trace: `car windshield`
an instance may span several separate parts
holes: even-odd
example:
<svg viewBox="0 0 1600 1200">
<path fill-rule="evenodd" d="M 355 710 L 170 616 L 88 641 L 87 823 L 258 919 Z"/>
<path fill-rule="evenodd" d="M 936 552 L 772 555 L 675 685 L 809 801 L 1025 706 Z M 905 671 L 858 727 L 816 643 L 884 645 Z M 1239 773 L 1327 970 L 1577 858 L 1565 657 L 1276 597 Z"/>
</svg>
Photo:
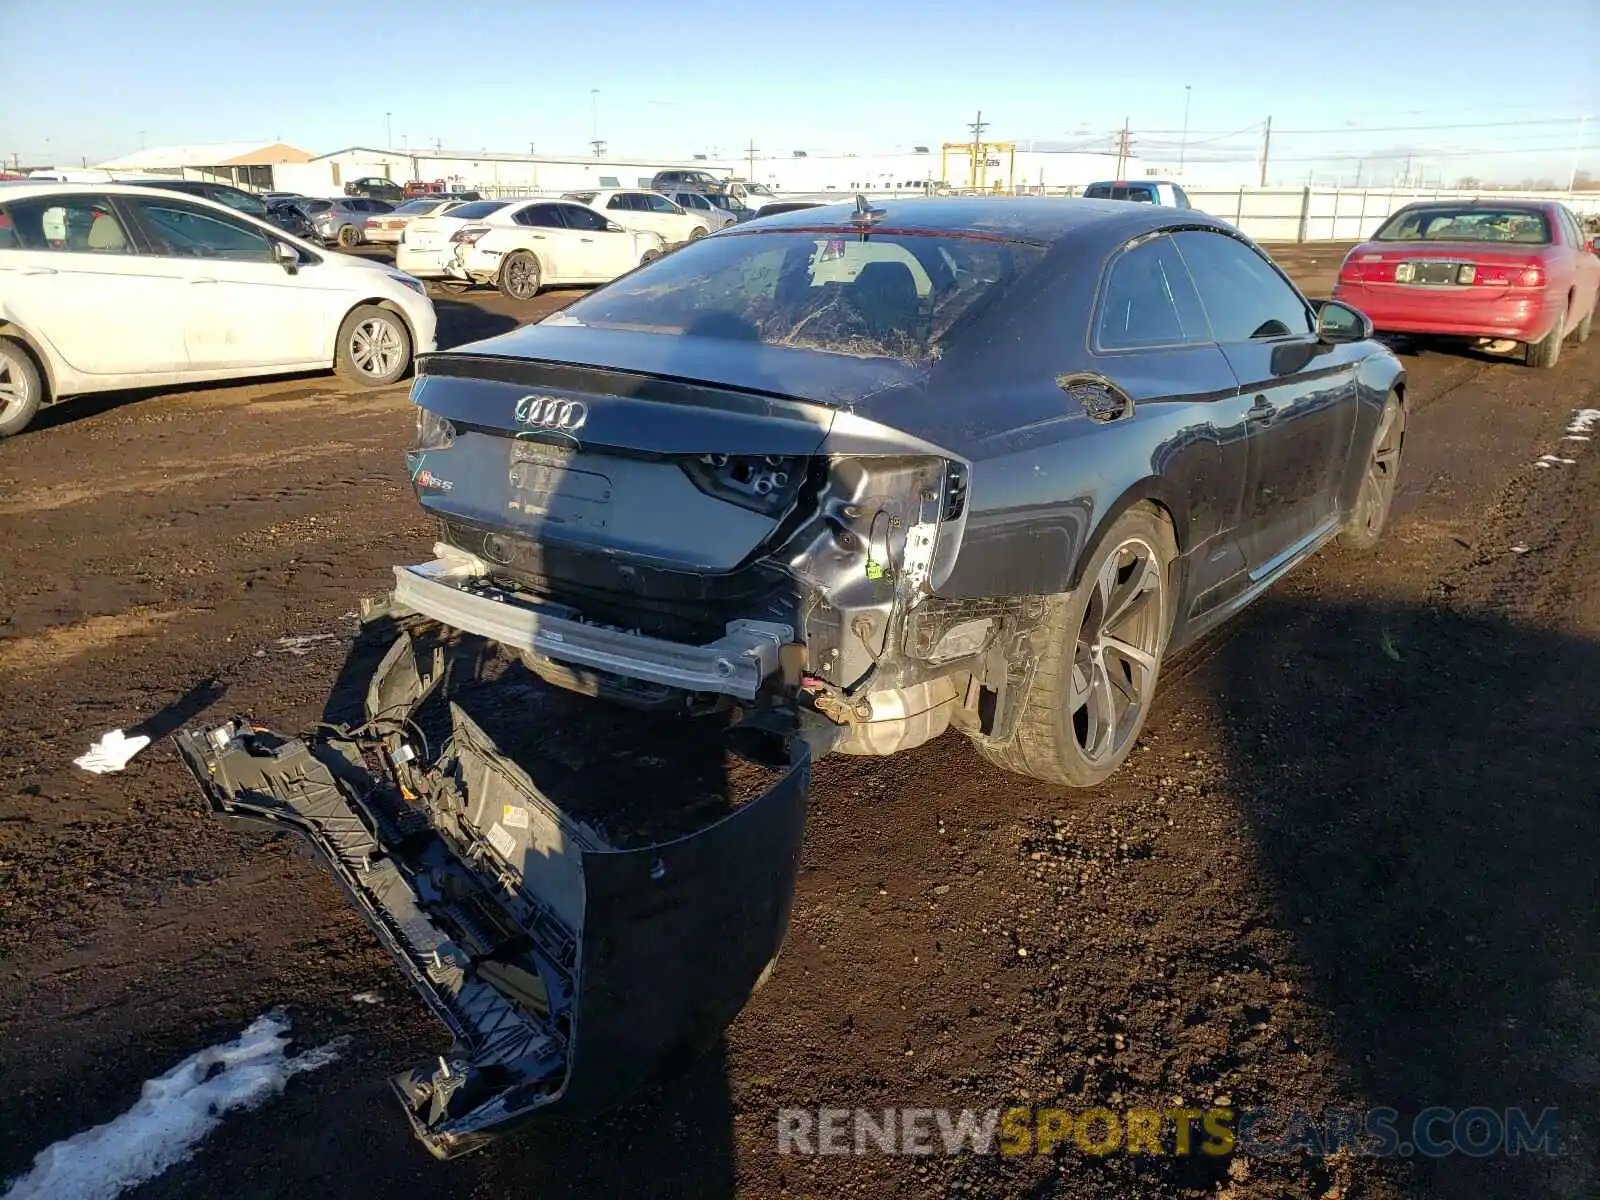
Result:
<svg viewBox="0 0 1600 1200">
<path fill-rule="evenodd" d="M 267 214 L 267 204 L 257 195 L 240 191 L 219 190 L 212 198 L 227 206 L 250 215 L 264 218 Z"/>
<path fill-rule="evenodd" d="M 497 212 L 506 206 L 506 202 L 495 202 L 483 201 L 467 203 L 451 210 L 448 214 L 451 218 L 458 218 L 471 221 L 485 218 Z"/>
<path fill-rule="evenodd" d="M 1523 208 L 1487 208 L 1475 206 L 1432 206 L 1404 210 L 1390 218 L 1375 235 L 1375 241 L 1509 242 L 1525 244 L 1549 244 L 1550 230 L 1545 216 L 1536 210 Z"/>
<path fill-rule="evenodd" d="M 761 234 L 721 236 L 696 242 L 566 308 L 552 322 L 720 338 L 917 363 L 939 359 L 953 329 L 1035 266 L 1044 254 L 1042 247 L 987 238 L 919 234 L 777 231 Z"/>
</svg>

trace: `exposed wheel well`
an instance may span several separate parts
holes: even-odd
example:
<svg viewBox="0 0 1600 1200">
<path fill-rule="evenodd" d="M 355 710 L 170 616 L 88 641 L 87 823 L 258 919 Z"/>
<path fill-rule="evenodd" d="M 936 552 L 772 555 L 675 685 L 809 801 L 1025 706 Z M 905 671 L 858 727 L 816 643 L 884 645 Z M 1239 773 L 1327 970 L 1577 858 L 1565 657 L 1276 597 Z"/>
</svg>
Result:
<svg viewBox="0 0 1600 1200">
<path fill-rule="evenodd" d="M 57 397 L 55 378 L 48 356 L 43 353 L 36 342 L 26 331 L 8 321 L 0 320 L 0 336 L 14 340 L 22 346 L 38 371 L 44 384 L 46 394 L 41 400 L 42 404 L 47 405 L 53 403 Z"/>
</svg>

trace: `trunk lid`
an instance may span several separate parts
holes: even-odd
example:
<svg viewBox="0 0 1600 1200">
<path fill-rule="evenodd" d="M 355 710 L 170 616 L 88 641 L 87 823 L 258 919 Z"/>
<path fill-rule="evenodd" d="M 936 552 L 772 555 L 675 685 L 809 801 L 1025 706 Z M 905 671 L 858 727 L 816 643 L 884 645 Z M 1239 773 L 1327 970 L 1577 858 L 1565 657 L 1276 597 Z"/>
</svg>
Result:
<svg viewBox="0 0 1600 1200">
<path fill-rule="evenodd" d="M 425 359 L 412 398 L 425 413 L 408 464 L 423 507 L 444 519 L 562 550 L 587 550 L 661 567 L 714 574 L 732 571 L 759 552 L 807 499 L 805 485 L 815 455 L 838 415 L 831 405 L 792 398 L 811 395 L 839 404 L 905 381 L 912 369 L 896 364 L 704 338 L 555 327 L 546 327 L 539 349 L 561 360 L 509 357 L 523 344 L 515 334 L 494 341 L 494 356 L 474 347 Z M 508 548 L 486 533 L 480 543 L 461 546 L 492 563 L 508 563 Z"/>
<path fill-rule="evenodd" d="M 1359 244 L 1349 253 L 1340 271 L 1340 281 L 1380 290 L 1396 290 L 1482 299 L 1500 297 L 1515 288 L 1543 286 L 1516 283 L 1522 271 L 1531 266 L 1545 268 L 1548 247 L 1467 241 L 1430 241 L 1370 242 Z M 1463 277 L 1461 267 L 1474 268 L 1471 277 Z"/>
</svg>

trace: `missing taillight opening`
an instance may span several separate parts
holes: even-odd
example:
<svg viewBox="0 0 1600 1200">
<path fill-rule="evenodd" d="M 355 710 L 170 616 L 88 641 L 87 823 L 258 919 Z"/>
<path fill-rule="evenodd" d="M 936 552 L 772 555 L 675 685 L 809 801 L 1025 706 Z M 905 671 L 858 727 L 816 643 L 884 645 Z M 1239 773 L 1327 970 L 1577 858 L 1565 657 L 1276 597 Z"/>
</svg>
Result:
<svg viewBox="0 0 1600 1200">
<path fill-rule="evenodd" d="M 733 455 L 725 453 L 707 453 L 680 460 L 680 465 L 698 489 L 704 492 L 743 507 L 770 515 L 777 515 L 787 510 L 797 496 L 805 476 L 806 460 L 795 456 L 761 455 Z"/>
</svg>

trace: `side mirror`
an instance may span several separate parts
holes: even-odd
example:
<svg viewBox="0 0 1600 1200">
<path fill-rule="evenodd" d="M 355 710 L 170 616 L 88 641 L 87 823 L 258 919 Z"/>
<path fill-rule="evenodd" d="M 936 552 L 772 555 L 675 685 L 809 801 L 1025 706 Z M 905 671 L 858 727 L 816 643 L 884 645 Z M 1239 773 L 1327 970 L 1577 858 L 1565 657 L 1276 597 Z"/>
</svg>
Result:
<svg viewBox="0 0 1600 1200">
<path fill-rule="evenodd" d="M 622 227 L 614 222 L 608 220 L 606 226 L 606 232 L 621 233 L 626 231 Z"/>
<path fill-rule="evenodd" d="M 290 243 L 274 241 L 273 246 L 273 259 L 290 275 L 297 274 L 301 262 L 299 252 Z"/>
<path fill-rule="evenodd" d="M 1364 313 L 1336 301 L 1328 300 L 1320 305 L 1317 318 L 1317 336 L 1322 343 L 1331 345 L 1352 343 L 1372 338 L 1374 331 L 1373 323 Z"/>
</svg>

